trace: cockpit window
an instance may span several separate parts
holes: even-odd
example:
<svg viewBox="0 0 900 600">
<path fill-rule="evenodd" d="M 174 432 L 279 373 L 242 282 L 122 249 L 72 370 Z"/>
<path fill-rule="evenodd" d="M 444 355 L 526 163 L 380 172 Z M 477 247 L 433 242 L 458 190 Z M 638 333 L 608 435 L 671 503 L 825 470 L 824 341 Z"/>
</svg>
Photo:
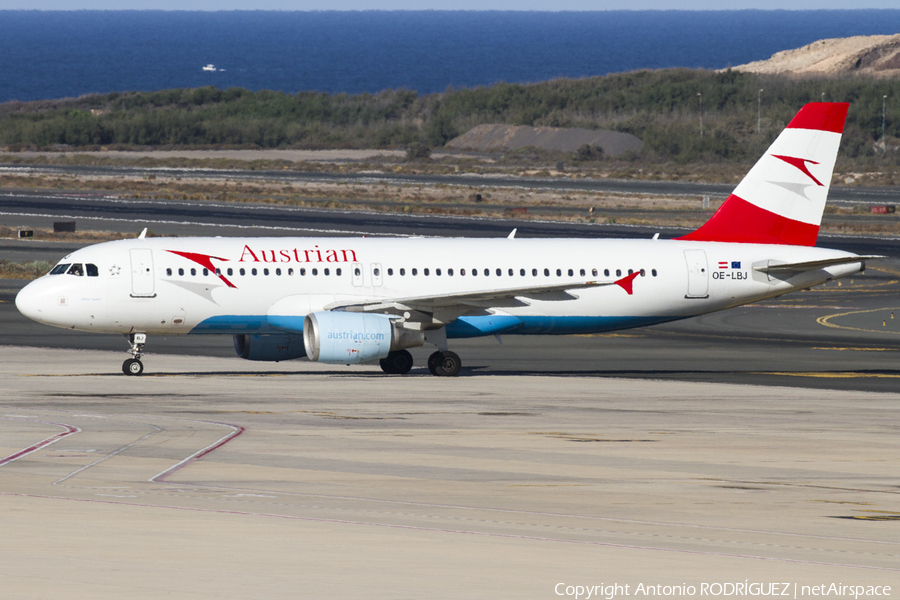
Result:
<svg viewBox="0 0 900 600">
<path fill-rule="evenodd" d="M 71 266 L 67 272 L 68 275 L 83 276 L 84 274 L 83 265 L 79 263 L 76 263 L 71 265 Z"/>
<path fill-rule="evenodd" d="M 49 274 L 53 275 L 64 274 L 68 269 L 72 265 L 69 263 L 62 263 L 57 265 L 51 270 Z"/>
<path fill-rule="evenodd" d="M 99 271 L 97 266 L 89 263 L 85 265 L 86 269 L 86 273 L 88 277 L 99 277 Z"/>
</svg>

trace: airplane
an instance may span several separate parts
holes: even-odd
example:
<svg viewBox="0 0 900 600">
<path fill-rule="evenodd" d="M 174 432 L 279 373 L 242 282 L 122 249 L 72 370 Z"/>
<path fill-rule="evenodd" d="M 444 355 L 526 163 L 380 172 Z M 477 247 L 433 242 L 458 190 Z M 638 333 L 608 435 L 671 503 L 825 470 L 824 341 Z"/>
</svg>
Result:
<svg viewBox="0 0 900 600">
<path fill-rule="evenodd" d="M 406 374 L 414 364 L 408 348 L 435 345 L 426 367 L 436 376 L 458 376 L 463 363 L 449 348 L 448 340 L 484 336 L 600 333 L 667 322 L 727 309 L 803 289 L 865 270 L 865 260 L 883 258 L 815 247 L 849 104 L 845 103 L 809 103 L 801 109 L 712 217 L 696 231 L 674 239 L 521 239 L 512 232 L 507 238 L 300 238 L 144 237 L 85 246 L 65 257 L 46 275 L 26 285 L 16 296 L 17 310 L 32 320 L 66 329 L 125 334 L 131 348 L 121 370 L 129 376 L 143 373 L 142 355 L 148 335 L 215 334 L 232 335 L 237 355 L 248 360 L 277 361 L 300 358 L 331 364 L 379 363 L 385 374 Z"/>
</svg>

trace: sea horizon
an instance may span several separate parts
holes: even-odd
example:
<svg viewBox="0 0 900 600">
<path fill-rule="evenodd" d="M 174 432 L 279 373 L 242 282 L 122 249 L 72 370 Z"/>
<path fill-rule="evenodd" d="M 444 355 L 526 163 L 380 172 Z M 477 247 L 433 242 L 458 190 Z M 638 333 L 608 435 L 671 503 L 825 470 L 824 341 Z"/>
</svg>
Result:
<svg viewBox="0 0 900 600">
<path fill-rule="evenodd" d="M 719 69 L 768 58 L 773 54 L 824 39 L 862 35 L 888 35 L 900 32 L 900 9 L 791 9 L 538 11 L 466 10 L 119 10 L 0 10 L 0 101 L 52 100 L 89 94 L 211 86 L 287 92 L 376 93 L 386 89 L 408 89 L 425 94 L 501 83 L 531 83 L 561 78 L 581 78 L 647 69 L 684 68 Z"/>
</svg>

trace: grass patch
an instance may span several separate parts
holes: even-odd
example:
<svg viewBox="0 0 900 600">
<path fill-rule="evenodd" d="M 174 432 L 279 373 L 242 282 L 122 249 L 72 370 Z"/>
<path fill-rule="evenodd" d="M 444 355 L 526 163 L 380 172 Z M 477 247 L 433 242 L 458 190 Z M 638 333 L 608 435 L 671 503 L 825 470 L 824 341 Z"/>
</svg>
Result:
<svg viewBox="0 0 900 600">
<path fill-rule="evenodd" d="M 45 261 L 34 261 L 23 263 L 16 263 L 4 259 L 0 261 L 0 278 L 5 279 L 13 279 L 32 280 L 42 276 L 49 272 L 53 265 Z"/>
</svg>

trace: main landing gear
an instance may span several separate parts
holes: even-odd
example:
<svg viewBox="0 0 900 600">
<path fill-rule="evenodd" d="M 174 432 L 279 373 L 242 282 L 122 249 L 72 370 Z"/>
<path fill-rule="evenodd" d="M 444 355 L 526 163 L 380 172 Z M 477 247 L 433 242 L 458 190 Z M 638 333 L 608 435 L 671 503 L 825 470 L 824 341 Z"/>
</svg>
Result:
<svg viewBox="0 0 900 600">
<path fill-rule="evenodd" d="M 461 368 L 461 360 L 459 356 L 448 349 L 445 329 L 439 329 L 426 331 L 425 338 L 427 342 L 436 345 L 438 350 L 429 356 L 427 362 L 428 370 L 432 375 L 444 377 L 453 377 L 459 375 Z M 392 374 L 405 374 L 409 372 L 414 364 L 411 354 L 406 350 L 398 351 L 390 352 L 388 356 L 380 361 L 380 366 L 385 373 Z"/>
<path fill-rule="evenodd" d="M 123 373 L 130 376 L 140 376 L 143 372 L 143 365 L 140 359 L 142 355 L 142 351 L 143 347 L 146 342 L 146 334 L 142 333 L 134 333 L 127 336 L 130 346 L 129 351 L 133 358 L 125 360 L 122 366 Z"/>
<path fill-rule="evenodd" d="M 458 375 L 461 369 L 461 361 L 459 356 L 454 352 L 447 350 L 438 350 L 429 356 L 427 364 L 430 372 L 436 376 L 452 377 Z"/>
<path fill-rule="evenodd" d="M 432 375 L 450 377 L 458 375 L 461 369 L 461 360 L 457 354 L 448 350 L 443 351 L 439 350 L 429 356 L 427 364 Z M 380 360 L 379 364 L 384 372 L 390 374 L 407 374 L 413 366 L 413 358 L 407 350 L 400 350 L 389 354 L 386 358 Z"/>
<path fill-rule="evenodd" d="M 406 349 L 397 351 L 390 352 L 386 358 L 380 360 L 379 363 L 384 372 L 390 374 L 405 374 L 409 372 L 413 365 L 413 359 L 410 353 Z"/>
</svg>

